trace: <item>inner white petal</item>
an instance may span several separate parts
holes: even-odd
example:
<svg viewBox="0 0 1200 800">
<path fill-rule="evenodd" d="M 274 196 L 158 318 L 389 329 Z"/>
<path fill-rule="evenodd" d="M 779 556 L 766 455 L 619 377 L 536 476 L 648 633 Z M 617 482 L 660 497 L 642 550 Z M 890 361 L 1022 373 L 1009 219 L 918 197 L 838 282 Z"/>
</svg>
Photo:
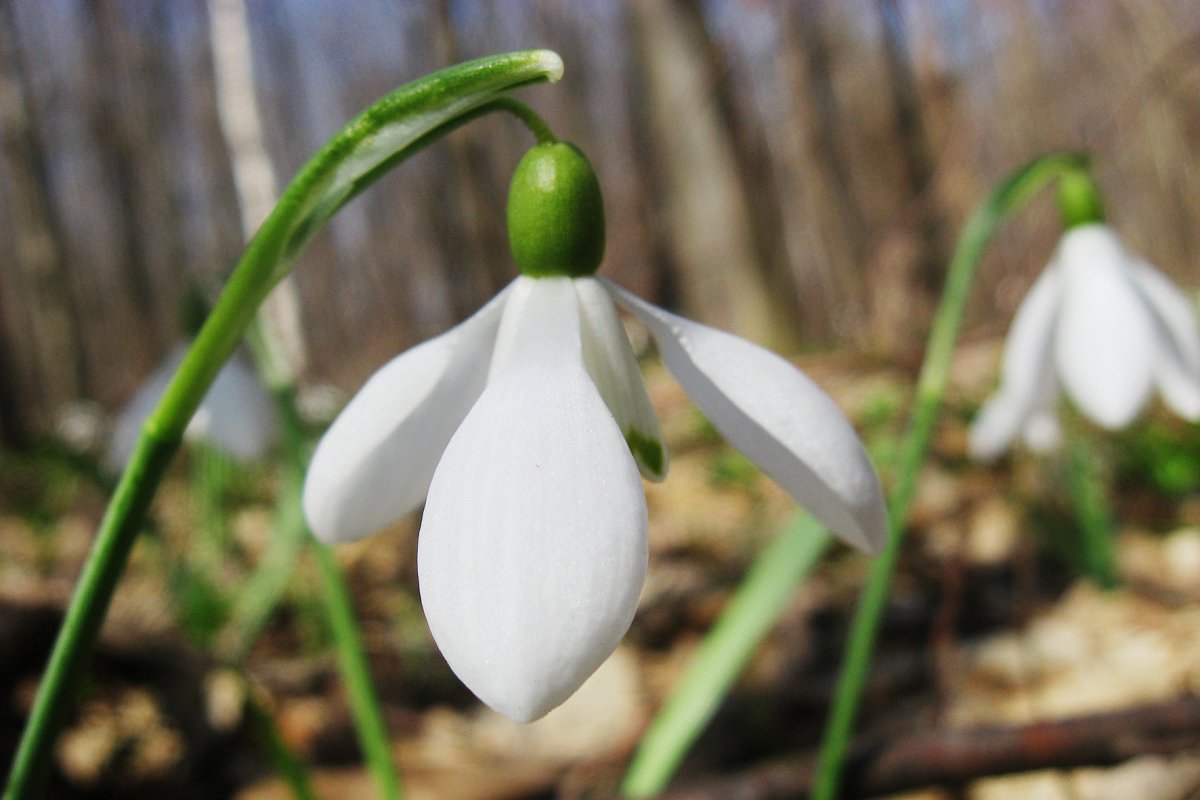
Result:
<svg viewBox="0 0 1200 800">
<path fill-rule="evenodd" d="M 567 698 L 612 652 L 631 622 L 644 579 L 647 557 L 645 500 L 637 470 L 621 433 L 583 365 L 577 298 L 569 278 L 530 279 L 520 317 L 514 321 L 507 358 L 448 445 L 431 485 L 418 544 L 418 564 L 422 602 L 434 639 L 456 675 L 488 705 L 519 722 L 538 718 Z"/>
<path fill-rule="evenodd" d="M 667 473 L 667 454 L 654 408 L 647 394 L 645 383 L 621 321 L 606 290 L 593 279 L 585 278 L 573 281 L 579 299 L 583 357 L 585 365 L 603 399 L 615 418 L 644 477 L 660 482 Z"/>
</svg>

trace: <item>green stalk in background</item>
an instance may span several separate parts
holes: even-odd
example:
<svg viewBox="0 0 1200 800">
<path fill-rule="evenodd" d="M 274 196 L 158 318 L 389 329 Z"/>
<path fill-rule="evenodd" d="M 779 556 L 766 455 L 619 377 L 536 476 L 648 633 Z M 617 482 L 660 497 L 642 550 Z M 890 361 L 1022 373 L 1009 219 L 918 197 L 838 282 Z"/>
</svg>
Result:
<svg viewBox="0 0 1200 800">
<path fill-rule="evenodd" d="M 1103 589 L 1114 589 L 1120 584 L 1115 551 L 1115 527 L 1107 494 L 1108 483 L 1104 476 L 1105 471 L 1095 447 L 1088 440 L 1088 434 L 1077 426 L 1068 432 L 1066 474 L 1069 495 L 1079 529 L 1080 541 L 1079 554 L 1081 558 L 1083 571 Z"/>
<path fill-rule="evenodd" d="M 370 672 L 365 650 L 355 618 L 352 597 L 331 551 L 313 538 L 302 513 L 301 499 L 312 443 L 295 402 L 296 390 L 293 374 L 283 359 L 283 349 L 259 314 L 250 330 L 250 340 L 258 369 L 270 386 L 279 413 L 283 435 L 283 485 L 277 503 L 275 537 L 278 545 L 272 547 L 247 588 L 253 592 L 237 610 L 241 612 L 229 634 L 243 657 L 280 601 L 303 548 L 307 547 L 317 559 L 322 598 L 357 734 L 367 765 L 384 800 L 398 800 L 404 796 L 401 777 L 391 754 L 390 738 Z M 305 771 L 297 759 L 291 763 L 279 757 L 279 742 L 266 741 L 278 772 L 280 766 L 288 770 L 280 775 L 290 782 Z M 542 136 L 542 128 L 535 128 L 535 135 Z"/>
<path fill-rule="evenodd" d="M 1087 157 L 1073 153 L 1053 153 L 1033 160 L 1010 175 L 970 216 L 960 236 L 950 264 L 940 303 L 937 309 L 917 387 L 914 410 L 907 435 L 902 447 L 889 501 L 889 541 L 884 553 L 873 562 L 868 580 L 855 615 L 819 757 L 812 800 L 835 800 L 839 783 L 881 619 L 904 540 L 907 515 L 916 490 L 918 474 L 925 459 L 947 383 L 950 366 L 971 284 L 991 237 L 1008 215 L 1019 209 L 1050 180 L 1088 169 Z"/>
<path fill-rule="evenodd" d="M 298 252 L 338 209 L 404 158 L 486 109 L 487 104 L 518 87 L 542 81 L 556 82 L 564 69 L 559 55 L 542 49 L 494 56 L 458 65 L 407 84 L 376 103 L 337 134 L 301 169 L 254 237 L 155 411 L 149 417 L 106 511 L 64 619 L 19 746 L 3 796 L 5 800 L 29 800 L 38 795 L 47 772 L 54 741 L 76 697 L 86 663 L 151 502 L 188 423 L 219 370 L 238 344 L 266 295 L 290 269 Z"/>
<path fill-rule="evenodd" d="M 270 714 L 254 696 L 252 687 L 246 686 L 246 697 L 244 705 L 244 711 L 251 726 L 263 746 L 276 773 L 289 787 L 295 800 L 319 800 L 310 778 L 302 762 L 287 745 Z"/>
<path fill-rule="evenodd" d="M 339 665 L 346 687 L 350 706 L 366 761 L 385 800 L 397 800 L 404 795 L 391 755 L 391 745 L 374 686 L 356 621 L 351 596 L 330 549 L 309 536 L 310 550 L 316 558 L 321 578 L 323 600 L 334 640 Z"/>
<path fill-rule="evenodd" d="M 686 754 L 710 720 L 733 683 L 784 610 L 796 587 L 804 580 L 832 544 L 832 536 L 812 517 L 798 513 L 759 555 L 688 666 L 681 679 L 644 734 L 620 790 L 628 798 L 650 798 L 662 792 Z"/>
</svg>

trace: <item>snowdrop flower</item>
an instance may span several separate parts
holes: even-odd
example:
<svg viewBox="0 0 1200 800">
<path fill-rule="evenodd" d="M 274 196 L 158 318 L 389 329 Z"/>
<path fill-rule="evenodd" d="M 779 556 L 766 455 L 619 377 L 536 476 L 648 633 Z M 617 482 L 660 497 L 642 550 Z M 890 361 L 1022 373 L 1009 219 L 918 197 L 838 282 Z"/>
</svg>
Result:
<svg viewBox="0 0 1200 800">
<path fill-rule="evenodd" d="M 1036 451 L 1054 450 L 1062 439 L 1054 411 L 1060 386 L 1083 414 L 1103 428 L 1114 430 L 1130 424 L 1157 389 L 1167 406 L 1189 421 L 1200 419 L 1200 337 L 1195 308 L 1165 275 L 1125 249 L 1115 232 L 1104 223 L 1094 222 L 1067 229 L 1050 263 L 1018 308 L 1004 350 L 1001 387 L 985 405 L 970 431 L 970 453 L 980 461 L 998 457 L 1019 434 Z"/>
<path fill-rule="evenodd" d="M 861 549 L 878 550 L 885 542 L 885 516 L 877 478 L 851 426 L 828 396 L 788 362 L 742 339 L 675 316 L 593 275 L 603 255 L 603 213 L 598 184 L 585 157 L 568 144 L 544 142 L 531 150 L 518 167 L 509 196 L 509 237 L 523 274 L 466 322 L 386 363 L 350 402 L 318 445 L 306 482 L 303 508 L 316 535 L 327 543 L 359 539 L 426 505 L 417 544 L 421 599 L 433 636 L 452 669 L 485 703 L 516 721 L 533 721 L 564 701 L 614 650 L 632 621 L 647 567 L 647 510 L 639 474 L 653 481 L 664 478 L 668 464 L 660 429 L 613 301 L 647 325 L 670 369 L 723 434 L 830 528 Z"/>
<path fill-rule="evenodd" d="M 239 460 L 250 461 L 260 457 L 274 444 L 278 434 L 278 423 L 274 402 L 251 367 L 235 354 L 221 369 L 185 431 L 185 437 L 191 440 L 205 440 Z M 104 462 L 115 471 L 122 470 L 131 456 L 143 424 L 156 407 L 187 352 L 189 343 L 181 342 L 174 346 L 164 360 L 139 388 L 118 417 Z"/>
</svg>

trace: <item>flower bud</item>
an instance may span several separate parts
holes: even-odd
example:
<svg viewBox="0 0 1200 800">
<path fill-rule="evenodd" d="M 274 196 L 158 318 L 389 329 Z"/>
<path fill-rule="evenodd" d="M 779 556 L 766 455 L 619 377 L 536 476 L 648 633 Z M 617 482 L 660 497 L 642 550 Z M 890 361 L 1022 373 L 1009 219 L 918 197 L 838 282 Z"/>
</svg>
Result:
<svg viewBox="0 0 1200 800">
<path fill-rule="evenodd" d="M 515 172 L 509 190 L 507 216 L 509 241 L 513 256 L 521 272 L 530 277 L 566 276 L 579 277 L 594 274 L 602 261 L 605 245 L 605 228 L 602 196 L 597 178 L 585 156 L 571 144 L 559 142 L 537 144 L 523 157 Z"/>
</svg>

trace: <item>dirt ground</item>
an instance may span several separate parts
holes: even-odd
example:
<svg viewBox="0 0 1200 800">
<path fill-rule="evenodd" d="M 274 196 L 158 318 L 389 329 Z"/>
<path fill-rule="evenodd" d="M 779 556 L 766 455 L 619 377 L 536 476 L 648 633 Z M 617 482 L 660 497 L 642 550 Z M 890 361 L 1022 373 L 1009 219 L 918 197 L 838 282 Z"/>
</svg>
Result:
<svg viewBox="0 0 1200 800">
<path fill-rule="evenodd" d="M 965 458 L 966 424 L 993 381 L 1000 343 L 988 340 L 961 347 L 953 385 L 922 480 L 862 714 L 847 793 L 925 799 L 1182 800 L 1200 795 L 1200 436 L 1158 409 L 1134 429 L 1105 441 L 1103 456 L 1112 475 L 1122 587 L 1105 593 L 1077 575 L 1071 565 L 1072 519 L 1063 499 L 1061 464 L 1020 452 L 989 468 Z M 425 629 L 416 589 L 415 520 L 336 552 L 353 592 L 370 660 L 410 798 L 453 799 L 611 797 L 640 735 L 759 549 L 795 510 L 788 497 L 722 442 L 669 377 L 652 364 L 648 378 L 672 453 L 667 481 L 649 486 L 651 566 L 638 614 L 622 646 L 572 699 L 538 723 L 518 726 L 481 707 L 450 673 Z M 304 758 L 324 799 L 372 797 L 318 601 L 314 564 L 303 558 L 283 603 L 241 667 L 220 664 L 211 647 L 215 623 L 270 540 L 275 473 L 269 464 L 240 474 L 225 495 L 228 529 L 215 562 L 194 547 L 197 518 L 186 457 L 176 465 L 157 502 L 153 530 L 139 544 L 112 608 L 79 709 L 57 747 L 52 798 L 287 798 L 244 711 L 246 686 L 269 708 L 285 741 Z M 822 729 L 849 619 L 868 566 L 867 558 L 839 547 L 801 588 L 672 783 L 672 797 L 801 797 Z M 12 752 L 52 638 L 105 502 L 104 491 L 68 458 L 8 455 L 0 463 L 0 758 Z M 856 421 L 885 477 L 905 427 L 912 375 L 858 358 L 827 356 L 801 362 Z M 219 565 L 201 583 L 187 567 L 201 557 Z"/>
</svg>

